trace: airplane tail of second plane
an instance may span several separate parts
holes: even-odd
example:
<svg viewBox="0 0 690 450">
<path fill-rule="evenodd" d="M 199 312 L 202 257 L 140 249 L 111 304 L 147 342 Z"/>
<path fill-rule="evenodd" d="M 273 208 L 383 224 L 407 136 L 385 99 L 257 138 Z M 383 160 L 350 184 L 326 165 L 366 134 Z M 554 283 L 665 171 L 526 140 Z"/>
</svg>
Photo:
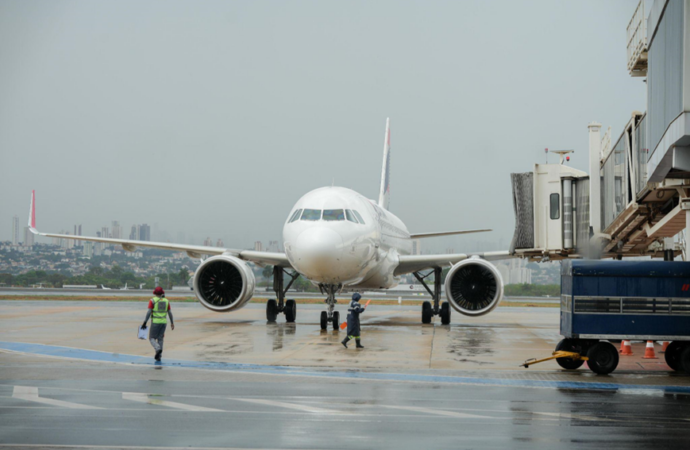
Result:
<svg viewBox="0 0 690 450">
<path fill-rule="evenodd" d="M 381 208 L 388 210 L 389 206 L 390 190 L 390 119 L 387 117 L 384 141 L 383 163 L 380 189 L 378 204 Z"/>
</svg>

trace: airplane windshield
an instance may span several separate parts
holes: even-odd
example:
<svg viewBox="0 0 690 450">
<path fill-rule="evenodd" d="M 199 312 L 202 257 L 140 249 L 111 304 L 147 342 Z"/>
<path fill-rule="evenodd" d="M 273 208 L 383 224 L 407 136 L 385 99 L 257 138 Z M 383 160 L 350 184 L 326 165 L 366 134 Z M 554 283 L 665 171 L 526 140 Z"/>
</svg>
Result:
<svg viewBox="0 0 690 450">
<path fill-rule="evenodd" d="M 303 213 L 301 217 L 301 220 L 312 221 L 316 221 L 320 219 L 321 217 L 321 210 L 311 209 L 304 209 Z"/>
<path fill-rule="evenodd" d="M 289 223 L 291 223 L 295 221 L 299 218 L 302 211 L 303 210 L 299 209 L 295 211 L 289 220 Z"/>
<path fill-rule="evenodd" d="M 345 220 L 345 217 L 344 210 L 340 209 L 335 209 L 331 210 L 324 210 L 323 215 L 323 220 L 328 221 L 341 221 Z"/>
<path fill-rule="evenodd" d="M 358 222 L 351 210 L 345 210 L 347 220 L 355 223 L 359 223 Z"/>
<path fill-rule="evenodd" d="M 355 210 L 353 210 L 354 215 L 355 215 L 361 224 L 365 224 L 365 223 L 361 215 Z"/>
</svg>

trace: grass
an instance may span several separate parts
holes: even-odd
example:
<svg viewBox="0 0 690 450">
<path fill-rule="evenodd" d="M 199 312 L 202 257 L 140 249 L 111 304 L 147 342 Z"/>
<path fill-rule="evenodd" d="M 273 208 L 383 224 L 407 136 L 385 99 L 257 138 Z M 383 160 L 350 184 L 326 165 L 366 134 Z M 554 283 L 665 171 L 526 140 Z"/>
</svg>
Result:
<svg viewBox="0 0 690 450">
<path fill-rule="evenodd" d="M 31 300 L 54 301 L 93 301 L 126 302 L 147 302 L 152 297 L 148 296 L 91 296 L 87 295 L 81 296 L 61 296 L 39 295 L 27 297 L 23 297 L 10 295 L 0 295 L 0 300 L 24 301 Z M 527 301 L 523 302 L 507 302 L 503 301 L 499 306 L 521 307 L 559 307 L 559 302 L 547 303 L 536 303 Z M 167 299 L 172 303 L 193 303 L 199 301 L 194 297 L 174 297 Z M 323 299 L 313 298 L 296 298 L 297 302 L 301 304 L 324 304 Z M 398 305 L 398 300 L 375 300 L 372 305 Z M 405 301 L 403 304 L 407 306 L 420 306 L 424 300 Z M 267 298 L 253 298 L 249 303 L 265 303 Z M 340 304 L 346 304 L 342 300 Z"/>
</svg>

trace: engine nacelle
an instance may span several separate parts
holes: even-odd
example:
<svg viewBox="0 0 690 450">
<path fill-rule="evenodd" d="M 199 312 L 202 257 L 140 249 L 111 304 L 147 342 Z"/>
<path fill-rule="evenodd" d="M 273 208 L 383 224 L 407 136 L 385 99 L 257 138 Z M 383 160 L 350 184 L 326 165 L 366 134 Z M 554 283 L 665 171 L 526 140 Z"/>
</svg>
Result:
<svg viewBox="0 0 690 450">
<path fill-rule="evenodd" d="M 220 255 L 209 258 L 201 263 L 194 276 L 194 289 L 197 296 L 202 305 L 211 310 L 218 312 L 229 312 L 243 307 L 254 296 L 255 280 L 253 272 L 245 262 L 233 256 L 227 255 Z"/>
<path fill-rule="evenodd" d="M 471 258 L 454 265 L 448 273 L 445 282 L 445 291 L 448 301 L 455 310 L 462 314 L 470 316 L 478 316 L 486 314 L 493 310 L 500 302 L 503 296 L 503 283 L 502 278 L 496 267 L 483 259 Z"/>
</svg>

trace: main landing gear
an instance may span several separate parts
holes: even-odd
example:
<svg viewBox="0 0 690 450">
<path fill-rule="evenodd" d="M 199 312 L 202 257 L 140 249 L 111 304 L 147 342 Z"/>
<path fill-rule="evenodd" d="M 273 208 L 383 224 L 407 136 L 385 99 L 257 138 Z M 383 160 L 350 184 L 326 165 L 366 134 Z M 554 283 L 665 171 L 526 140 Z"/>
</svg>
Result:
<svg viewBox="0 0 690 450">
<path fill-rule="evenodd" d="M 413 274 L 429 293 L 432 297 L 433 301 L 433 307 L 431 302 L 425 300 L 422 305 L 422 323 L 427 324 L 431 323 L 433 316 L 438 314 L 441 318 L 441 323 L 444 325 L 449 325 L 451 321 L 451 317 L 450 304 L 447 302 L 440 303 L 441 291 L 441 281 L 442 269 L 438 266 L 425 275 L 422 275 L 418 272 L 414 272 Z M 424 280 L 432 274 L 434 275 L 434 288 L 433 292 Z"/>
<path fill-rule="evenodd" d="M 296 318 L 296 301 L 291 299 L 285 300 L 285 295 L 293 283 L 299 276 L 298 272 L 289 273 L 279 266 L 273 266 L 273 289 L 278 299 L 268 299 L 266 307 L 266 316 L 268 322 L 275 322 L 279 313 L 284 313 L 288 323 L 293 323 Z M 291 279 L 286 287 L 283 290 L 283 281 L 286 273 Z"/>
<path fill-rule="evenodd" d="M 334 310 L 335 305 L 337 302 L 335 294 L 342 289 L 342 284 L 335 285 L 331 284 L 320 284 L 319 287 L 322 293 L 327 295 L 325 302 L 328 306 L 328 311 L 321 311 L 320 324 L 322 330 L 328 330 L 328 324 L 330 321 L 334 330 L 339 330 L 340 320 L 339 312 Z"/>
</svg>

